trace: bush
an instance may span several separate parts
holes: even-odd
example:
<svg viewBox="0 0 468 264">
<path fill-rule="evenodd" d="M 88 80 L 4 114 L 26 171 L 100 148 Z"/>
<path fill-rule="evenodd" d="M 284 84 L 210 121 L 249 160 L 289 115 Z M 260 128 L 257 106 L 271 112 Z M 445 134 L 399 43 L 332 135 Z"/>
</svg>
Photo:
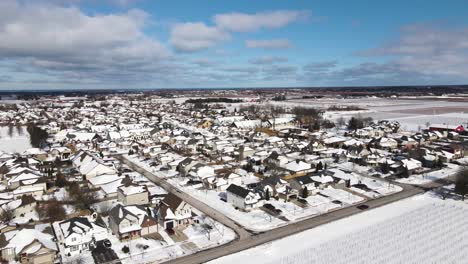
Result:
<svg viewBox="0 0 468 264">
<path fill-rule="evenodd" d="M 126 254 L 127 254 L 131 251 L 130 250 L 128 246 L 124 246 L 122 249 L 122 252 Z"/>
</svg>

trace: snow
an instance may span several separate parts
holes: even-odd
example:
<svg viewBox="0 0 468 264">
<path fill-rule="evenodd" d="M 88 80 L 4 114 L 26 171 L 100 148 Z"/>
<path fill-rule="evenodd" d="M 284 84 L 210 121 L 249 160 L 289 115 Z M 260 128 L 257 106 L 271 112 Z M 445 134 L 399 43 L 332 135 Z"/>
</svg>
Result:
<svg viewBox="0 0 468 264">
<path fill-rule="evenodd" d="M 14 248 L 17 254 L 23 250 L 27 246 L 36 240 L 45 247 L 50 249 L 57 250 L 57 246 L 53 240 L 53 236 L 49 234 L 43 233 L 35 229 L 24 229 L 20 230 L 16 230 L 5 233 L 5 237 L 9 243 L 4 248 Z M 30 251 L 34 251 L 31 248 Z"/>
<path fill-rule="evenodd" d="M 0 126 L 0 151 L 15 153 L 16 152 L 21 153 L 26 150 L 31 148 L 32 147 L 30 143 L 28 131 L 27 133 L 26 128 L 23 128 L 23 135 L 19 135 L 19 134 L 16 128 L 17 127 L 13 128 L 13 134 L 11 138 L 8 134 L 9 127 L 5 126 Z"/>
<path fill-rule="evenodd" d="M 446 178 L 455 174 L 459 171 L 460 167 L 460 166 L 454 164 L 448 163 L 447 163 L 445 168 L 427 173 L 411 175 L 411 176 L 407 178 L 397 179 L 397 182 L 409 184 L 417 184 L 415 185 L 425 184 L 441 179 Z"/>
<path fill-rule="evenodd" d="M 320 191 L 320 194 L 324 195 L 328 197 L 333 200 L 337 200 L 343 203 L 350 205 L 358 203 L 364 201 L 365 199 L 356 195 L 354 195 L 349 192 L 340 189 L 336 189 L 330 186 L 328 186 L 328 187 Z"/>
<path fill-rule="evenodd" d="M 278 240 L 209 262 L 213 264 L 222 264 L 247 262 L 252 263 L 353 263 L 464 263 L 468 256 L 466 249 L 468 242 L 468 230 L 466 226 L 468 222 L 468 205 L 462 201 L 442 200 L 429 193 L 420 195 L 371 210 Z"/>
<path fill-rule="evenodd" d="M 251 230 L 258 231 L 264 231 L 273 229 L 273 228 L 287 224 L 287 222 L 271 216 L 267 213 L 259 209 L 254 209 L 247 212 L 243 212 L 235 209 L 232 205 L 220 200 L 219 193 L 213 190 L 208 190 L 204 191 L 193 189 L 188 187 L 183 189 L 195 198 L 200 200 L 204 202 L 215 209 L 221 212 L 228 217 L 239 223 L 241 225 Z"/>
<path fill-rule="evenodd" d="M 121 241 L 114 235 L 109 232 L 109 239 L 112 244 L 112 249 L 116 252 L 122 263 L 126 264 L 141 263 L 159 263 L 168 261 L 172 259 L 197 252 L 204 249 L 227 243 L 235 239 L 235 233 L 221 224 L 207 217 L 203 217 L 213 228 L 210 234 L 210 240 L 203 229 L 200 224 L 194 224 L 189 226 L 182 231 L 188 238 L 183 241 L 174 241 L 160 226 L 158 232 L 161 236 L 161 240 L 149 238 L 141 238 L 125 241 Z M 130 253 L 125 253 L 121 250 L 125 246 L 129 247 Z M 144 246 L 147 246 L 146 250 Z"/>
</svg>

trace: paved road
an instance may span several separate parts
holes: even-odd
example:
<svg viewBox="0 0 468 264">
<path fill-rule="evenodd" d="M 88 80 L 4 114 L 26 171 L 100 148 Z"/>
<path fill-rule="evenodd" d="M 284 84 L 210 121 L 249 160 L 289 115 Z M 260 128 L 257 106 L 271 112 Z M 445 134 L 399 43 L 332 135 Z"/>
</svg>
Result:
<svg viewBox="0 0 468 264">
<path fill-rule="evenodd" d="M 204 263 L 212 260 L 282 238 L 328 223 L 347 217 L 363 212 L 355 206 L 345 208 L 337 210 L 318 216 L 314 217 L 261 233 L 256 233 L 250 232 L 220 212 L 214 209 L 202 202 L 181 191 L 174 186 L 170 184 L 165 180 L 158 177 L 154 174 L 122 156 L 115 157 L 131 168 L 140 173 L 169 192 L 173 193 L 207 215 L 235 231 L 238 237 L 233 241 L 221 246 L 201 251 L 197 253 L 175 259 L 167 263 L 183 264 Z M 430 189 L 437 188 L 446 183 L 445 181 L 437 184 L 432 184 L 422 188 L 409 185 L 398 184 L 404 189 L 401 192 L 365 202 L 365 204 L 369 206 L 368 210 L 383 206 L 399 200 L 414 196 Z"/>
<path fill-rule="evenodd" d="M 197 199 L 194 198 L 186 193 L 181 191 L 177 188 L 165 180 L 158 177 L 153 173 L 149 171 L 135 163 L 123 156 L 116 156 L 116 158 L 137 172 L 140 173 L 154 183 L 160 186 L 167 191 L 172 193 L 178 197 L 185 201 L 206 215 L 228 227 L 235 231 L 238 237 L 237 239 L 241 240 L 247 237 L 250 237 L 251 234 L 241 226 L 223 214 Z"/>
</svg>

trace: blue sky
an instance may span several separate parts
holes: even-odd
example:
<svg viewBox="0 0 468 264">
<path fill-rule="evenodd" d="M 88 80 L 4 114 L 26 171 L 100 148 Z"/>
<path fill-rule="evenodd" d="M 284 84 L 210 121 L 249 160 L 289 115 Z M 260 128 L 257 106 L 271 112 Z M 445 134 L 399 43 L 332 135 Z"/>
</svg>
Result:
<svg viewBox="0 0 468 264">
<path fill-rule="evenodd" d="M 92 0 L 2 0 L 0 4 L 0 89 L 45 89 L 68 88 L 81 89 L 106 88 L 251 87 L 301 86 L 415 85 L 436 84 L 462 84 L 468 82 L 468 1 L 314 1 L 218 1 Z"/>
</svg>

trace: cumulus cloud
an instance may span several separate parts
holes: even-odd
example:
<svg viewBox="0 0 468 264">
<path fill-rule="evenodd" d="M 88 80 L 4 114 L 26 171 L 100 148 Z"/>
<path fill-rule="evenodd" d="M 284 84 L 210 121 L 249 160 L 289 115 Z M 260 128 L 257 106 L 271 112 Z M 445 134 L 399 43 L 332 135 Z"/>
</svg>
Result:
<svg viewBox="0 0 468 264">
<path fill-rule="evenodd" d="M 288 61 L 288 58 L 284 57 L 276 56 L 265 56 L 261 57 L 255 58 L 249 60 L 250 63 L 253 64 L 260 64 L 258 65 L 266 64 L 270 64 L 286 62 Z"/>
<path fill-rule="evenodd" d="M 192 52 L 197 51 L 208 48 L 214 46 L 220 42 L 230 39 L 230 35 L 224 31 L 216 27 L 211 27 L 201 22 L 192 23 L 191 21 L 187 23 L 179 23 L 174 25 L 171 30 L 170 38 L 170 42 L 174 47 L 177 51 L 184 52 Z"/>
<path fill-rule="evenodd" d="M 68 7 L 53 5 L 40 5 L 27 2 L 21 2 L 10 0 L 3 0 L 0 4 L 0 55 L 3 60 L 15 61 L 15 68 L 9 70 L 17 71 L 20 67 L 24 72 L 35 73 L 60 78 L 67 76 L 75 77 L 81 80 L 85 78 L 100 80 L 113 80 L 117 81 L 132 74 L 126 74 L 132 71 L 138 72 L 155 69 L 156 65 L 171 55 L 167 48 L 157 40 L 146 36 L 143 30 L 149 15 L 142 11 L 136 9 L 123 13 L 104 15 L 87 15 L 76 7 Z"/>
<path fill-rule="evenodd" d="M 277 10 L 279 11 L 260 12 L 253 14 L 240 13 L 236 12 L 215 15 L 213 19 L 216 25 L 221 28 L 232 31 L 239 32 L 244 32 L 255 31 L 264 28 L 278 28 L 283 27 L 293 22 L 306 19 L 309 15 L 309 12 L 305 11 L 281 10 Z"/>
<path fill-rule="evenodd" d="M 246 47 L 251 48 L 272 49 L 287 49 L 292 47 L 292 43 L 287 39 L 272 39 L 268 40 L 247 40 L 245 41 Z"/>
<path fill-rule="evenodd" d="M 367 57 L 384 56 L 391 56 L 395 58 L 395 62 L 401 71 L 411 71 L 426 75 L 441 75 L 464 76 L 468 75 L 468 27 L 449 29 L 435 25 L 421 24 L 409 25 L 402 28 L 401 35 L 399 39 L 369 50 L 359 52 L 358 55 Z"/>
</svg>

